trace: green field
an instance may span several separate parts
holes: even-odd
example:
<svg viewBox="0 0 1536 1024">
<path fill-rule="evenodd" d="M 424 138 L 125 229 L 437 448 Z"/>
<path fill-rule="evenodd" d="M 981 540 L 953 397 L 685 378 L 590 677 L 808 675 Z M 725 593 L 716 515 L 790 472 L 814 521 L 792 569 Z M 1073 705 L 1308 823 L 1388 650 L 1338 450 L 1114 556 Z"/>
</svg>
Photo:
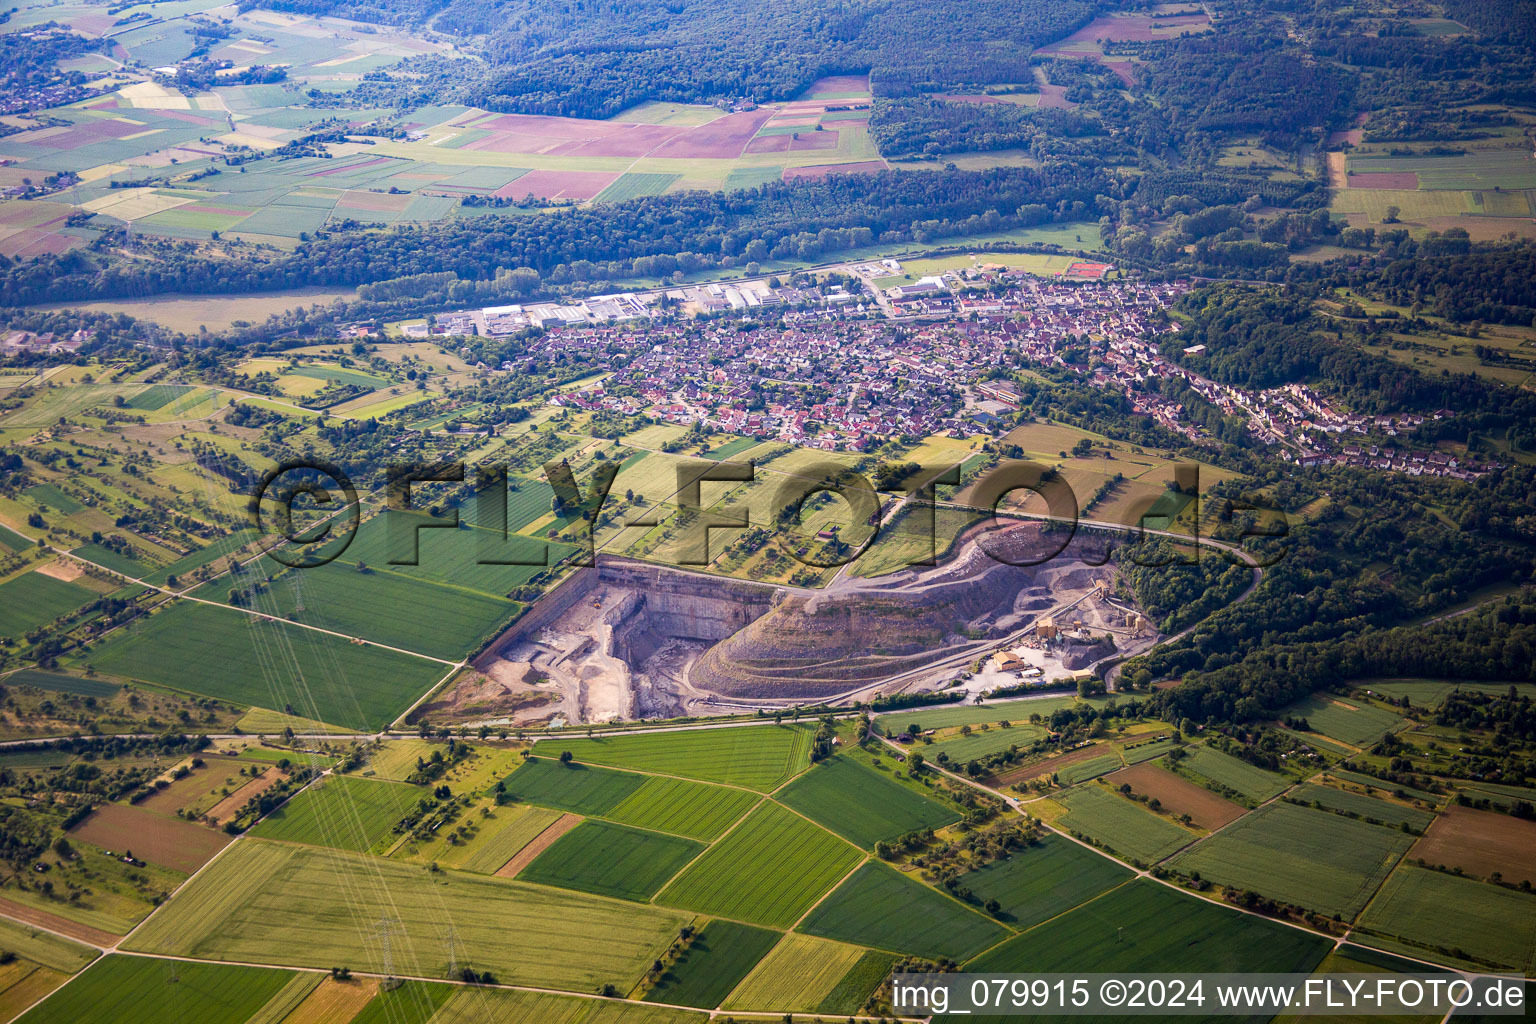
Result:
<svg viewBox="0 0 1536 1024">
<path fill-rule="evenodd" d="M 858 947 L 801 934 L 791 934 L 784 937 L 722 1004 L 728 1010 L 776 1010 L 803 1013 L 813 1012 L 834 994 L 844 978 L 858 967 L 866 951 Z"/>
<path fill-rule="evenodd" d="M 93 961 L 99 954 L 95 949 L 45 931 L 5 918 L 0 918 L 0 949 L 17 955 L 55 971 L 67 974 L 75 973 Z"/>
<path fill-rule="evenodd" d="M 136 559 L 100 545 L 92 543 L 71 549 L 70 553 L 88 561 L 132 578 L 144 578 L 156 570 L 157 566 L 153 563 Z"/>
<path fill-rule="evenodd" d="M 646 777 L 633 773 L 607 770 L 577 763 L 565 764 L 546 758 L 531 758 L 505 779 L 504 790 L 507 798 L 542 805 L 591 816 L 604 816 L 640 790 L 647 781 Z"/>
<path fill-rule="evenodd" d="M 1138 879 L 1021 935 L 964 966 L 970 971 L 1021 972 L 1112 972 L 1167 971 L 1174 964 L 1196 965 L 1208 972 L 1307 972 L 1332 948 L 1332 940 L 1196 899 L 1149 879 Z"/>
<path fill-rule="evenodd" d="M 27 488 L 24 494 L 35 503 L 67 516 L 81 511 L 85 507 L 76 499 L 63 491 L 57 486 L 51 483 L 43 483 Z"/>
<path fill-rule="evenodd" d="M 1085 760 L 1065 765 L 1057 769 L 1053 774 L 1060 785 L 1071 786 L 1099 777 L 1124 766 L 1121 756 L 1116 752 L 1111 752 Z"/>
<path fill-rule="evenodd" d="M 540 741 L 534 748 L 537 754 L 552 757 L 569 750 L 578 761 L 746 787 L 767 793 L 807 765 L 811 734 L 806 727 L 762 725 L 628 736 L 566 737 Z"/>
<path fill-rule="evenodd" d="M 875 722 L 886 735 L 895 736 L 906 731 L 915 724 L 922 730 L 949 728 L 965 724 L 994 723 L 1006 720 L 1016 723 L 1027 722 L 1030 714 L 1038 714 L 1048 717 L 1054 711 L 1075 705 L 1078 701 L 1073 695 L 978 705 L 961 704 L 911 709 L 881 716 Z M 1095 707 L 1102 707 L 1103 701 L 1087 701 Z"/>
<path fill-rule="evenodd" d="M 1026 746 L 1045 735 L 1045 730 L 1025 724 L 1011 723 L 1009 728 L 992 728 L 975 730 L 969 735 L 943 739 L 934 743 L 932 747 L 925 746 L 922 751 L 930 759 L 936 758 L 939 753 L 945 753 L 952 761 L 965 762 L 1007 750 L 1012 746 Z"/>
<path fill-rule="evenodd" d="M 1280 794 L 1291 784 L 1291 780 L 1259 768 L 1240 759 L 1206 746 L 1190 747 L 1187 757 L 1178 763 L 1179 771 L 1189 773 L 1232 790 L 1256 802 L 1262 802 Z"/>
<path fill-rule="evenodd" d="M 756 804 L 760 798 L 754 794 L 740 790 L 671 778 L 646 777 L 639 789 L 601 815 L 611 820 L 643 828 L 707 841 L 715 839 Z"/>
<path fill-rule="evenodd" d="M 1326 786 L 1307 784 L 1296 788 L 1289 796 L 1307 804 L 1320 803 L 1322 807 L 1332 811 L 1352 812 L 1362 819 L 1372 819 L 1396 827 L 1406 822 L 1410 827 L 1422 831 L 1434 820 L 1433 813 L 1360 794 L 1336 789 Z"/>
<path fill-rule="evenodd" d="M 1057 824 L 1081 832 L 1121 855 L 1148 864 L 1159 862 L 1195 839 L 1194 834 L 1144 809 L 1136 803 L 1096 784 L 1090 784 L 1070 791 L 1056 799 L 1067 808 L 1067 814 L 1057 820 Z"/>
<path fill-rule="evenodd" d="M 709 1019 L 704 1013 L 633 1003 L 603 1001 L 553 993 L 455 987 L 445 1004 L 431 1019 L 432 1024 L 483 1024 L 487 1022 L 526 1022 L 540 1024 L 702 1024 Z"/>
<path fill-rule="evenodd" d="M 251 833 L 260 837 L 361 852 L 379 846 L 392 836 L 393 827 L 428 794 L 426 790 L 404 784 L 347 776 L 331 776 L 306 789 L 258 823 Z"/>
<path fill-rule="evenodd" d="M 1049 834 L 1038 843 L 961 876 L 960 884 L 970 889 L 981 903 L 994 898 L 1003 906 L 998 918 L 1014 928 L 1027 928 L 1085 902 L 1132 877 L 1132 872 L 1112 859 L 1098 855 L 1062 837 Z"/>
<path fill-rule="evenodd" d="M 1326 694 L 1315 694 L 1289 706 L 1276 717 L 1294 716 L 1306 719 L 1312 731 L 1355 747 L 1368 746 L 1404 722 L 1400 716 L 1357 700 L 1334 698 Z"/>
<path fill-rule="evenodd" d="M 495 812 L 496 824 L 481 822 L 481 832 L 464 849 L 463 857 L 439 856 L 442 863 L 483 874 L 493 874 L 509 861 L 541 832 L 560 817 L 560 812 L 534 807 L 503 807 Z"/>
<path fill-rule="evenodd" d="M 461 587 L 451 587 L 403 575 L 387 565 L 370 564 L 368 573 L 359 572 L 354 564 L 338 560 L 323 566 L 286 573 L 265 590 L 253 605 L 263 613 L 447 660 L 458 660 L 498 632 L 519 606 L 499 593 L 489 594 Z M 226 601 L 231 581 L 220 577 L 195 590 L 194 595 L 205 600 Z M 508 580 L 508 588 L 526 580 Z"/>
<path fill-rule="evenodd" d="M 1007 937 L 1008 930 L 976 911 L 880 862 L 867 862 L 808 915 L 799 930 L 823 937 L 934 959 L 945 957 L 961 962 Z"/>
<path fill-rule="evenodd" d="M 721 1002 L 781 938 L 780 933 L 730 921 L 714 920 L 706 924 L 644 997 L 650 1001 L 712 1009 Z"/>
<path fill-rule="evenodd" d="M 836 1014 L 849 1014 L 859 1012 L 875 989 L 887 979 L 899 958 L 883 951 L 870 950 L 863 953 L 838 983 L 820 1002 L 815 1008 L 815 1013 Z"/>
<path fill-rule="evenodd" d="M 1377 932 L 1426 949 L 1458 950 L 1487 963 L 1529 975 L 1536 970 L 1536 896 L 1469 879 L 1405 865 L 1394 872 L 1361 918 L 1361 930 Z"/>
<path fill-rule="evenodd" d="M 308 630 L 259 619 L 233 610 L 178 600 L 174 605 L 111 635 L 87 653 L 87 661 L 102 673 L 126 676 L 237 703 L 282 710 L 291 705 L 297 715 L 340 726 L 368 730 L 381 728 L 396 717 L 446 673 L 442 664 Z"/>
<path fill-rule="evenodd" d="M 915 830 L 940 827 L 961 817 L 957 812 L 869 769 L 845 756 L 834 756 L 802 774 L 777 794 L 776 799 L 857 844 L 870 849 L 877 841 L 891 839 Z"/>
<path fill-rule="evenodd" d="M 1341 914 L 1345 920 L 1353 920 L 1413 841 L 1412 835 L 1328 813 L 1277 801 L 1249 814 L 1175 859 L 1171 865 L 1184 872 L 1199 871 L 1203 878 L 1236 889 L 1251 889 L 1263 895 L 1328 914 Z"/>
<path fill-rule="evenodd" d="M 217 964 L 166 961 L 142 957 L 108 955 L 20 1019 L 27 1024 L 158 1024 L 171 1020 L 195 1021 L 199 1024 L 241 1024 L 294 977 L 291 971 Z"/>
<path fill-rule="evenodd" d="M 557 840 L 517 876 L 519 880 L 640 901 L 648 900 L 704 848 L 703 844 L 682 838 L 600 821 L 585 821 Z"/>
<path fill-rule="evenodd" d="M 318 967 L 345 963 L 358 970 L 384 971 L 384 950 L 378 938 L 380 918 L 390 921 L 392 970 L 413 977 L 443 977 L 452 959 L 463 961 L 466 949 L 502 982 L 589 992 L 606 983 L 628 990 L 670 942 L 688 917 L 664 909 L 454 871 L 431 873 L 421 867 L 330 850 L 245 839 L 236 843 L 172 898 L 127 944 L 132 950 L 222 960 Z"/>
<path fill-rule="evenodd" d="M 624 174 L 595 197 L 598 202 L 618 202 L 643 196 L 658 195 L 664 192 L 674 183 L 680 179 L 683 175 L 672 173 L 639 173 L 634 172 Z"/>
<path fill-rule="evenodd" d="M 660 903 L 781 928 L 791 926 L 811 905 L 859 862 L 860 854 L 848 844 L 780 806 L 769 803 L 755 810 L 668 886 L 657 898 Z"/>
<path fill-rule="evenodd" d="M 22 669 L 3 678 L 6 686 L 29 686 L 42 690 L 101 698 L 113 696 L 120 688 L 118 684 L 38 669 Z"/>
<path fill-rule="evenodd" d="M 410 980 L 402 983 L 399 987 L 376 995 L 349 1024 L 427 1024 L 441 1007 L 459 990 L 455 986 Z"/>
<path fill-rule="evenodd" d="M 68 614 L 95 599 L 97 595 L 84 587 L 58 580 L 35 571 L 29 571 L 0 585 L 0 636 L 19 639 L 30 631 Z"/>
</svg>

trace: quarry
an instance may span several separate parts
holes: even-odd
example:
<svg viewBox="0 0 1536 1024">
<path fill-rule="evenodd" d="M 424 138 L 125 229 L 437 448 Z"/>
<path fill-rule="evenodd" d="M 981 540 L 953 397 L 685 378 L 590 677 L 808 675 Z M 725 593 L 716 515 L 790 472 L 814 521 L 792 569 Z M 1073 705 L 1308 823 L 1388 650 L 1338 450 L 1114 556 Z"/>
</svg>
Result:
<svg viewBox="0 0 1536 1024">
<path fill-rule="evenodd" d="M 1071 677 L 1153 645 L 1158 635 L 1127 597 L 1117 596 L 1116 571 L 1076 542 L 1048 558 L 1061 541 L 1044 533 L 1039 523 L 1019 523 L 961 538 L 938 565 L 912 567 L 866 580 L 844 572 L 821 590 L 757 583 L 613 556 L 574 573 L 546 595 L 474 662 L 475 674 L 445 695 L 449 703 L 472 701 L 482 724 L 588 723 L 773 709 L 811 702 L 850 703 L 880 695 L 958 685 L 977 692 Z"/>
</svg>

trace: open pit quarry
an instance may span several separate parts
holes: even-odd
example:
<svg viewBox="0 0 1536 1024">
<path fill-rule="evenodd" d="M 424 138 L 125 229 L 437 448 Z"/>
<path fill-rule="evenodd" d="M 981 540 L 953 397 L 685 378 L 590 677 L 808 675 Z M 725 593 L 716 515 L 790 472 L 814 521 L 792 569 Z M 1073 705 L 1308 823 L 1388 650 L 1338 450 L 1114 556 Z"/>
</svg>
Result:
<svg viewBox="0 0 1536 1024">
<path fill-rule="evenodd" d="M 1114 569 L 1085 562 L 1092 554 L 1075 544 L 1037 566 L 1007 564 L 1040 557 L 1061 543 L 1032 523 L 977 533 L 952 546 L 952 555 L 937 566 L 915 567 L 868 580 L 843 572 L 821 591 L 757 583 L 600 555 L 597 566 L 575 572 L 500 637 L 474 665 L 480 676 L 464 683 L 489 711 L 499 695 L 522 709 L 497 720 L 514 725 L 559 717 L 569 724 L 737 711 L 814 700 L 867 699 L 879 693 L 933 688 L 964 676 L 992 687 L 1067 676 L 1150 645 L 1157 638 L 1135 608 L 1114 597 Z"/>
</svg>

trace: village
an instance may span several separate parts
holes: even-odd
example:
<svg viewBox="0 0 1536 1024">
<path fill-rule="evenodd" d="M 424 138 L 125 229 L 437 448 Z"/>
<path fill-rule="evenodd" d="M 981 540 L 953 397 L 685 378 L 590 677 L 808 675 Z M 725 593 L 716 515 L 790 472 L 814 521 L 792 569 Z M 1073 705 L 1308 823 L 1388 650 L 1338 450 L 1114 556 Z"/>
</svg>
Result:
<svg viewBox="0 0 1536 1024">
<path fill-rule="evenodd" d="M 1179 323 L 1168 311 L 1192 287 L 1189 281 L 1108 280 L 1109 265 L 1076 263 L 1060 277 L 1042 277 L 1006 266 L 946 272 L 888 288 L 874 286 L 876 275 L 898 273 L 902 264 L 891 259 L 842 267 L 832 283 L 785 285 L 775 278 L 595 297 L 568 305 L 507 306 L 452 312 L 404 329 L 419 336 L 505 336 L 539 327 L 518 356 L 497 368 L 508 373 L 547 357 L 576 358 L 608 372 L 601 381 L 550 398 L 559 407 L 693 425 L 825 450 L 868 452 L 892 437 L 999 435 L 1011 426 L 1027 400 L 1012 375 L 1020 370 L 1053 369 L 1127 396 L 1136 412 L 1196 445 L 1216 440 L 1158 382 L 1178 380 L 1223 414 L 1242 418 L 1253 438 L 1299 466 L 1348 465 L 1423 475 L 1475 478 L 1487 466 L 1399 440 L 1425 423 L 1422 414 L 1367 415 L 1350 412 L 1303 383 L 1258 391 L 1217 383 L 1167 357 Z M 774 328 L 758 330 L 771 315 Z"/>
</svg>

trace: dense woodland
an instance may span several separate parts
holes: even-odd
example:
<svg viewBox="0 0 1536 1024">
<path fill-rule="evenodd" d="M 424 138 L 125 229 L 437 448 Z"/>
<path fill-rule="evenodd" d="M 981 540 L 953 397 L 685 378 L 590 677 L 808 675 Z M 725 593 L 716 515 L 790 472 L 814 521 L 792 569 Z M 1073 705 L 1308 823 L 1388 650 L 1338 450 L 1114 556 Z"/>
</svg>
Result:
<svg viewBox="0 0 1536 1024">
<path fill-rule="evenodd" d="M 169 292 L 215 294 L 323 284 L 355 285 L 450 270 L 466 281 L 493 281 L 498 272 L 522 267 L 551 282 L 594 281 L 747 263 L 758 245 L 768 257 L 811 259 L 875 241 L 936 241 L 953 235 L 1096 217 L 1105 211 L 1101 198 L 1122 195 L 1126 184 L 1102 171 L 1062 163 L 1039 168 L 1008 168 L 948 174 L 913 172 L 775 183 L 732 194 L 693 192 L 557 212 L 546 216 L 461 219 L 434 225 L 404 225 L 387 231 L 339 230 L 300 245 L 291 255 L 245 247 L 242 258 L 209 261 L 193 245 L 168 243 L 156 260 L 115 261 L 111 255 L 121 238 L 110 236 L 94 248 L 33 260 L 0 260 L 0 304 L 15 305 L 88 298 L 134 297 Z"/>
</svg>

